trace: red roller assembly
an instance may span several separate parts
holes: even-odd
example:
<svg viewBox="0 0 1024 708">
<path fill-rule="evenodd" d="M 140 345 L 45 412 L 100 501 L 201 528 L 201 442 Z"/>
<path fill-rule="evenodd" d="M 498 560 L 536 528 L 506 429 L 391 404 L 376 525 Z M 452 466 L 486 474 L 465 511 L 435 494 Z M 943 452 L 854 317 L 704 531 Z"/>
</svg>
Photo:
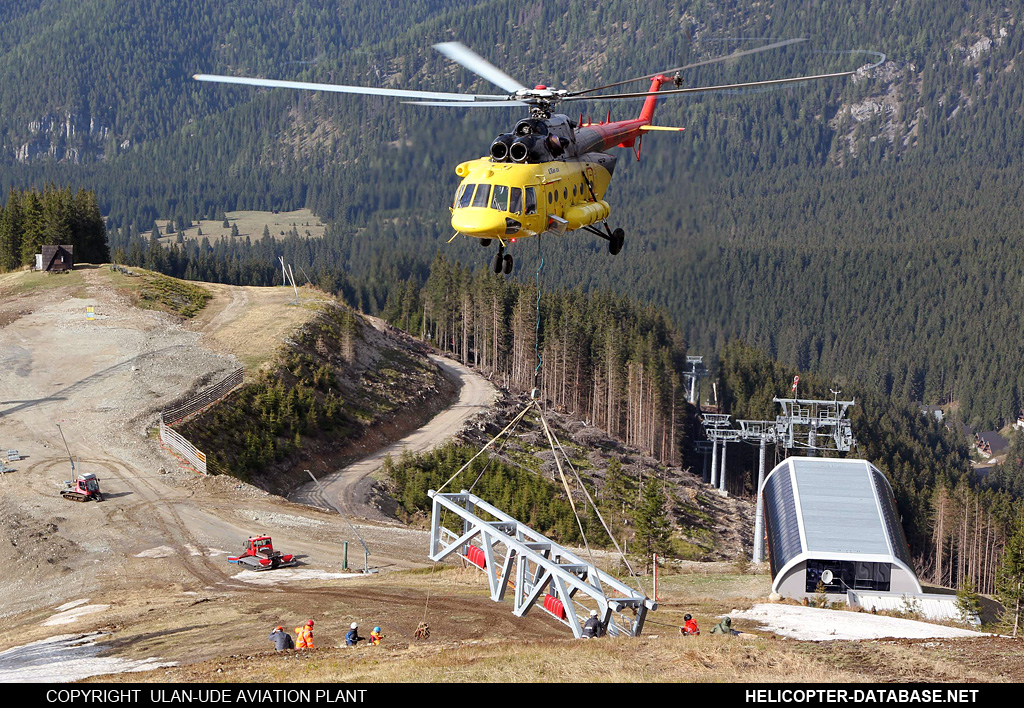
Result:
<svg viewBox="0 0 1024 708">
<path fill-rule="evenodd" d="M 486 559 L 483 550 L 479 547 L 474 545 L 470 545 L 466 554 L 467 559 L 472 563 L 482 569 L 486 568 Z"/>
<path fill-rule="evenodd" d="M 546 593 L 543 604 L 544 608 L 560 619 L 564 620 L 566 619 L 566 615 L 562 601 L 549 594 Z"/>
</svg>

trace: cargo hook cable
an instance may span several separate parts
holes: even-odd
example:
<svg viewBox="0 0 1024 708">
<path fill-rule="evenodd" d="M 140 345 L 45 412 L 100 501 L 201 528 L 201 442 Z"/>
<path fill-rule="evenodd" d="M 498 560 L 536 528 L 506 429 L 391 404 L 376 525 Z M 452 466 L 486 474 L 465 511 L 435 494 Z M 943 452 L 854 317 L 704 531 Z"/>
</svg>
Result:
<svg viewBox="0 0 1024 708">
<path fill-rule="evenodd" d="M 533 389 L 531 396 L 532 399 L 537 399 L 539 395 L 538 380 L 542 367 L 542 357 L 540 351 L 540 337 L 541 315 L 540 311 L 541 297 L 541 272 L 544 266 L 544 260 L 541 248 L 541 237 L 538 233 L 537 239 L 538 249 L 539 265 L 536 272 L 536 285 L 537 289 L 536 312 L 535 339 L 535 352 L 537 363 L 534 373 Z"/>
<path fill-rule="evenodd" d="M 553 439 L 552 450 L 557 460 L 557 453 L 554 448 L 555 444 L 562 454 L 589 503 L 593 507 L 599 521 L 618 552 L 625 566 L 636 583 L 639 590 L 646 596 L 646 591 L 640 583 L 639 576 L 633 569 L 629 561 L 616 540 L 614 535 L 603 518 L 595 501 L 589 493 L 578 472 L 572 464 L 571 460 L 558 439 L 553 434 L 549 433 L 549 442 Z M 542 415 L 541 419 L 547 433 L 547 425 Z M 584 535 L 584 540 L 589 554 L 590 550 Z M 570 500 L 575 513 L 575 507 Z M 568 486 L 566 490 L 568 495 Z M 591 552 L 591 560 L 593 560 Z"/>
<path fill-rule="evenodd" d="M 496 441 L 507 433 L 511 436 L 511 432 L 536 403 L 531 399 L 526 405 L 509 424 L 482 447 L 479 451 L 442 485 L 438 488 L 437 493 L 441 491 L 471 465 L 474 460 Z M 424 612 L 422 621 L 425 623 L 428 615 L 430 598 L 430 588 L 429 583 L 426 591 Z M 490 458 L 470 489 L 474 487 L 489 466 Z M 431 567 L 430 577 L 432 577 L 439 561 L 434 561 Z M 498 450 L 500 452 L 508 438 L 507 437 Z M 443 513 L 447 513 L 446 509 Z"/>
<path fill-rule="evenodd" d="M 438 488 L 437 493 L 440 493 L 442 490 L 471 465 L 471 463 L 504 434 L 514 428 L 526 414 L 535 403 L 531 400 L 513 420 L 513 421 L 483 446 L 479 451 L 442 485 Z"/>
</svg>

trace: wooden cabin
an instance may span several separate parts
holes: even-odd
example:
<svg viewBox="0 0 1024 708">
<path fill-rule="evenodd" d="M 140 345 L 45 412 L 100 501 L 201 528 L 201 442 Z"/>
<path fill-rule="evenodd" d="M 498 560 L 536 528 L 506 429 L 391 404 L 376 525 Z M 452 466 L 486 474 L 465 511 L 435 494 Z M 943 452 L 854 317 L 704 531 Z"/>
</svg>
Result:
<svg viewBox="0 0 1024 708">
<path fill-rule="evenodd" d="M 74 270 L 73 245 L 43 245 L 42 249 L 40 269 L 46 272 L 62 272 Z"/>
</svg>

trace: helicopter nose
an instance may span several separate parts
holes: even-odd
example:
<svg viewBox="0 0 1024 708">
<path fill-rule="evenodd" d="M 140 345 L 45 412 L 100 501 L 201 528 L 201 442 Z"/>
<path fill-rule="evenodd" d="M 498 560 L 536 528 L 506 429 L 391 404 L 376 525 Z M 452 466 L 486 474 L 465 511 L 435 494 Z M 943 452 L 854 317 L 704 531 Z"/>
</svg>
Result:
<svg viewBox="0 0 1024 708">
<path fill-rule="evenodd" d="M 519 228 L 519 223 L 507 218 L 502 214 L 489 209 L 467 208 L 456 210 L 453 214 L 451 222 L 453 229 L 465 235 L 483 238 L 499 238 L 517 232 Z M 509 221 L 514 222 L 510 226 Z"/>
</svg>

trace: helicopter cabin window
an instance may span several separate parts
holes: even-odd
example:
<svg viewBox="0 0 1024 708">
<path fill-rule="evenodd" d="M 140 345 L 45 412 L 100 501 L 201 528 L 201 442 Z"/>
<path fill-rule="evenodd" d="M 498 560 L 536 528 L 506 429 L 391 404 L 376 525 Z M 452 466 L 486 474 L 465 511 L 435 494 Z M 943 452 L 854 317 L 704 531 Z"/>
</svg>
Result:
<svg viewBox="0 0 1024 708">
<path fill-rule="evenodd" d="M 568 198 L 568 191 L 567 187 L 563 189 L 563 200 L 569 199 Z"/>
<path fill-rule="evenodd" d="M 463 184 L 458 188 L 453 204 L 453 206 L 458 209 L 460 200 L 465 190 L 466 186 L 467 185 Z"/>
<path fill-rule="evenodd" d="M 547 194 L 549 205 L 553 203 L 553 194 L 552 192 L 548 192 L 548 196 Z"/>
<path fill-rule="evenodd" d="M 510 197 L 509 212 L 515 214 L 522 214 L 522 189 L 515 187 L 510 189 Z"/>
<path fill-rule="evenodd" d="M 501 185 L 494 185 L 490 207 L 492 209 L 504 212 L 508 211 L 509 197 L 509 187 Z"/>
<path fill-rule="evenodd" d="M 558 193 L 556 188 L 553 192 L 553 198 L 555 203 L 557 203 L 559 199 Z"/>
<path fill-rule="evenodd" d="M 476 185 L 470 184 L 464 184 L 459 193 L 456 205 L 456 208 L 465 208 L 470 206 Z"/>
<path fill-rule="evenodd" d="M 488 199 L 490 195 L 490 184 L 482 184 L 478 186 L 472 202 L 471 206 L 475 207 L 486 208 L 488 204 Z"/>
<path fill-rule="evenodd" d="M 537 214 L 537 201 L 534 187 L 525 187 L 525 215 Z"/>
<path fill-rule="evenodd" d="M 577 195 L 577 188 L 575 184 L 574 183 L 573 190 L 573 197 L 575 198 Z"/>
</svg>

